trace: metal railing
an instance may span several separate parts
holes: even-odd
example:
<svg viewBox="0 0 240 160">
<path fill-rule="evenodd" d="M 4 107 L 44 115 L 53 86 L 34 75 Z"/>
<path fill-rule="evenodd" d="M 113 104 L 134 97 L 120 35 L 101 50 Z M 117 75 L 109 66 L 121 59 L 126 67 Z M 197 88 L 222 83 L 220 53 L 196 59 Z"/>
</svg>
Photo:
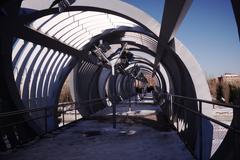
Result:
<svg viewBox="0 0 240 160">
<path fill-rule="evenodd" d="M 207 103 L 207 107 L 215 106 L 219 106 L 233 109 L 233 117 L 236 112 L 240 113 L 240 106 L 222 103 L 215 102 L 206 100 L 187 97 L 182 96 L 163 93 L 159 94 L 159 98 L 163 105 L 166 110 L 169 120 L 173 125 L 176 129 L 180 137 L 186 145 L 187 147 L 192 153 L 196 159 L 206 159 L 206 156 L 203 150 L 205 146 L 203 144 L 203 120 L 207 120 L 220 126 L 223 127 L 237 135 L 238 139 L 240 136 L 240 131 L 239 127 L 233 125 L 229 125 L 211 117 L 203 113 L 203 105 Z M 190 120 L 198 119 L 196 121 L 197 127 L 196 127 L 198 134 L 199 143 L 198 144 L 198 150 L 196 153 L 196 146 L 191 146 L 189 140 L 189 139 L 193 138 L 188 136 L 190 135 L 185 135 L 188 127 L 187 125 L 188 123 L 192 123 L 193 124 L 195 122 L 189 122 L 189 119 L 187 119 L 187 116 L 193 116 L 194 118 Z M 236 154 L 240 154 L 238 153 L 233 153 Z M 238 145 L 240 144 L 236 144 L 234 145 Z M 238 156 L 240 155 L 235 155 Z"/>
<path fill-rule="evenodd" d="M 9 128 L 13 129 L 22 124 L 34 122 L 41 120 L 42 120 L 40 125 L 40 123 L 35 123 L 41 126 L 42 131 L 40 131 L 39 136 L 42 136 L 48 133 L 61 127 L 65 126 L 70 123 L 79 120 L 81 117 L 77 115 L 81 115 L 77 112 L 81 107 L 81 105 L 91 105 L 102 104 L 105 102 L 106 98 L 97 98 L 99 99 L 94 99 L 80 102 L 80 103 L 73 102 L 63 103 L 56 106 L 48 107 L 41 107 L 29 109 L 23 109 L 21 110 L 8 112 L 0 113 L 0 121 L 10 121 L 11 119 L 15 119 L 9 123 L 0 125 L 0 132 L 0 136 L 3 136 L 4 134 L 4 130 Z M 52 128 L 54 129 L 49 129 L 48 122 L 48 118 L 51 117 L 55 117 L 55 116 L 59 117 L 60 115 L 62 124 L 61 126 L 59 122 L 58 127 Z M 73 120 L 68 123 L 66 123 L 66 113 L 73 110 L 74 116 Z M 16 147 L 14 146 L 10 146 L 12 147 L 8 147 L 5 149 L 10 149 Z M 5 138 L 1 137 L 0 138 L 4 139 Z M 2 132 L 3 134 L 3 135 L 1 135 Z M 17 131 L 12 131 L 15 132 Z"/>
<path fill-rule="evenodd" d="M 66 113 L 70 111 L 74 111 L 74 118 L 73 122 L 74 121 L 78 120 L 77 115 L 80 113 L 77 113 L 80 108 L 81 108 L 80 105 L 89 105 L 91 109 L 91 106 L 90 105 L 102 104 L 104 100 L 105 102 L 106 100 L 106 98 L 100 98 L 98 99 L 93 99 L 90 101 L 83 101 L 79 103 L 73 103 L 75 102 L 68 104 L 70 103 L 63 103 L 58 105 L 59 113 L 61 113 L 62 117 L 61 115 L 62 119 L 62 123 L 63 125 L 61 126 L 64 126 L 66 121 L 65 122 L 65 117 Z M 73 105 L 76 107 L 73 107 L 66 109 L 67 105 L 68 107 L 69 105 Z M 76 106 L 77 104 L 77 108 Z"/>
</svg>

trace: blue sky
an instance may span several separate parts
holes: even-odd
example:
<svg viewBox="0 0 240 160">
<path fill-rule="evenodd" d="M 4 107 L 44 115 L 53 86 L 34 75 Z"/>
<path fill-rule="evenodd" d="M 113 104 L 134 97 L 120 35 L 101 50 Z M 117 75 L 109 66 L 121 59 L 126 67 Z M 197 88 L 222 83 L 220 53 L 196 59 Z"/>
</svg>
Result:
<svg viewBox="0 0 240 160">
<path fill-rule="evenodd" d="M 177 34 L 177 38 L 190 50 L 208 76 L 218 76 L 228 72 L 229 73 L 236 73 L 240 74 L 240 44 L 237 32 L 237 27 L 232 9 L 230 0 L 194 0 Z M 161 22 L 162 12 L 163 12 L 164 0 L 123 0 L 126 2 L 132 4 L 146 12 L 160 22 Z"/>
</svg>

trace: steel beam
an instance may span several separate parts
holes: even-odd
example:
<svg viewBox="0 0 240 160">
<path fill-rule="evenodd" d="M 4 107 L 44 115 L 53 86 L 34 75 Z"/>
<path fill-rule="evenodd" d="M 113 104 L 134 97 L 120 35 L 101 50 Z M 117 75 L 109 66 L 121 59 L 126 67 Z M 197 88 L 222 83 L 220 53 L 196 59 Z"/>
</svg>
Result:
<svg viewBox="0 0 240 160">
<path fill-rule="evenodd" d="M 67 54 L 77 58 L 81 60 L 84 60 L 88 62 L 92 62 L 91 61 L 88 54 L 83 53 L 83 52 L 78 50 L 59 41 L 37 31 L 30 28 L 22 25 L 17 25 L 19 26 L 15 28 L 13 32 L 13 35 L 17 37 L 40 45 L 57 51 L 62 52 L 65 54 Z"/>
<path fill-rule="evenodd" d="M 172 38 L 176 36 L 175 35 L 178 29 L 186 14 L 192 3 L 192 0 L 177 0 L 179 1 L 173 0 L 166 0 L 165 2 L 163 15 L 161 28 L 160 30 L 160 34 L 158 39 L 157 52 L 155 60 L 155 68 L 154 66 L 155 70 L 161 60 L 163 55 L 165 51 L 164 51 L 166 47 Z"/>
<path fill-rule="evenodd" d="M 240 0 L 231 0 L 232 6 L 234 13 L 237 25 L 238 29 L 239 37 L 240 40 Z"/>
</svg>

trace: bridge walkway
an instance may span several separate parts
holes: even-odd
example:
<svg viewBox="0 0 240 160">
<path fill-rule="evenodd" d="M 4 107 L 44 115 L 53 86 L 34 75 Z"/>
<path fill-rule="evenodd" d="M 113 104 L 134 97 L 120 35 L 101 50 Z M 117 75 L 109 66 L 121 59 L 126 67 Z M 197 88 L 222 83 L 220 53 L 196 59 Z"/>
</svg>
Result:
<svg viewBox="0 0 240 160">
<path fill-rule="evenodd" d="M 38 139 L 31 143 L 10 153 L 5 153 L 0 155 L 0 159 L 15 160 L 43 160 L 41 159 L 50 160 L 87 160 L 135 160 L 172 160 L 176 159 L 181 160 L 189 160 L 193 159 L 191 154 L 180 139 L 176 133 L 161 114 L 161 107 L 149 103 L 145 103 L 144 99 L 141 103 L 136 103 L 132 99 L 131 110 L 129 112 L 129 105 L 126 101 L 117 106 L 117 129 L 112 129 L 111 111 L 111 107 L 109 107 L 88 119 L 84 119 L 61 128 L 46 135 L 42 138 Z"/>
</svg>

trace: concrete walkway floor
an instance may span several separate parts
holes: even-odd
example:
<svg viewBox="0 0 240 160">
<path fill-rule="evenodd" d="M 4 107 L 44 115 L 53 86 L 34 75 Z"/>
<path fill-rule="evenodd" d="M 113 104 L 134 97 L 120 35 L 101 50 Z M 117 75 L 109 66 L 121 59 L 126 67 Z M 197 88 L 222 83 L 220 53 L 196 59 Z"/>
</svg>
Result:
<svg viewBox="0 0 240 160">
<path fill-rule="evenodd" d="M 56 131 L 42 139 L 41 139 L 36 143 L 20 149 L 15 152 L 0 156 L 0 160 L 176 160 L 188 160 L 193 159 L 191 155 L 180 140 L 175 131 L 161 132 L 141 124 L 134 124 L 118 123 L 117 129 L 113 129 L 110 122 L 100 122 L 96 120 L 89 120 L 85 121 L 82 121 L 69 128 Z"/>
</svg>

